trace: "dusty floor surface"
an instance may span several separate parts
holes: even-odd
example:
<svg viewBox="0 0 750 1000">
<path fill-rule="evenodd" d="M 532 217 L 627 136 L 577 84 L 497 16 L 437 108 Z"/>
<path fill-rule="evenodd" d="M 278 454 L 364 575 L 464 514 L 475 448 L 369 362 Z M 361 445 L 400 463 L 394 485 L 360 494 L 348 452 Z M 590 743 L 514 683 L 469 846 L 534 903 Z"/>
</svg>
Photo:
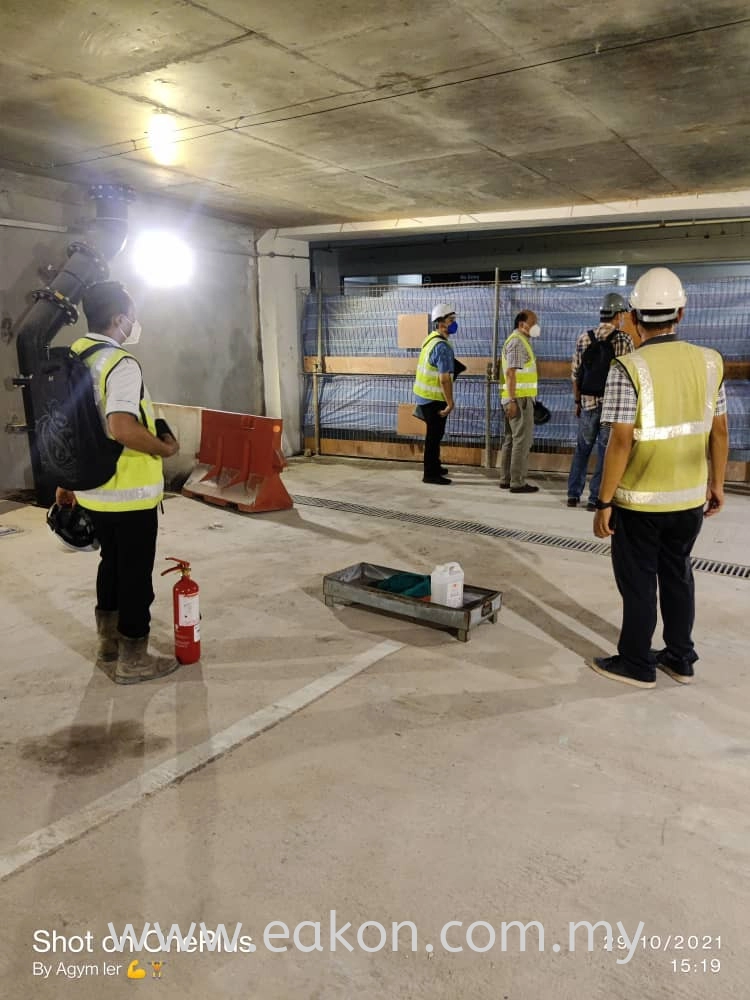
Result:
<svg viewBox="0 0 750 1000">
<path fill-rule="evenodd" d="M 660 675 L 656 691 L 637 691 L 596 676 L 585 658 L 613 650 L 618 630 L 619 600 L 606 556 L 506 541 L 299 503 L 291 512 L 245 517 L 177 497 L 166 501 L 158 556 L 191 558 L 202 592 L 203 660 L 158 683 L 117 688 L 92 666 L 94 556 L 64 554 L 53 545 L 40 510 L 28 506 L 0 511 L 0 526 L 22 529 L 0 538 L 2 629 L 0 831 L 3 997 L 101 999 L 142 993 L 193 1000 L 381 1000 L 385 997 L 434 1000 L 661 1000 L 669 998 L 747 998 L 750 965 L 745 936 L 749 898 L 750 681 L 746 652 L 750 581 L 698 572 L 698 679 L 688 688 Z M 511 497 L 478 470 L 459 470 L 450 490 L 423 486 L 413 465 L 298 461 L 285 474 L 286 487 L 297 495 L 591 539 L 591 514 L 564 508 L 564 482 L 544 479 L 536 497 Z M 465 645 L 447 633 L 352 607 L 327 608 L 322 599 L 322 575 L 363 560 L 424 572 L 451 558 L 462 562 L 468 582 L 504 592 L 499 624 L 480 626 Z M 103 953 L 109 923 L 141 932 L 146 921 L 188 933 L 191 922 L 242 930 L 257 951 Z M 725 513 L 706 525 L 695 554 L 749 564 L 748 498 L 730 496 Z M 332 689 L 306 707 L 224 753 L 221 734 L 251 732 L 259 713 L 321 679 Z M 321 922 L 320 951 L 270 952 L 262 937 L 269 922 Z M 158 581 L 153 633 L 156 646 L 171 647 L 171 577 Z M 34 951 L 36 930 L 91 936 L 91 952 Z M 570 953 L 569 923 L 608 921 L 615 929 L 614 951 L 605 951 L 601 927 L 591 953 L 582 929 Z M 213 749 L 215 761 L 171 782 L 170 770 L 196 747 Z M 521 954 L 518 928 L 508 930 L 503 951 L 502 923 L 543 924 L 545 951 L 533 927 Z M 391 951 L 391 924 L 413 921 L 418 948 L 402 928 L 399 951 Z M 618 944 L 618 920 L 630 938 L 644 922 L 632 958 Z M 331 950 L 331 910 L 349 945 Z M 380 952 L 377 927 L 356 931 L 367 920 L 385 925 L 389 942 Z M 127 965 L 135 959 L 148 979 L 127 980 Z M 297 932 L 302 946 L 314 944 L 314 927 Z M 353 664 L 351 680 L 325 681 Z M 158 982 L 149 964 L 160 956 L 165 962 Z"/>
</svg>

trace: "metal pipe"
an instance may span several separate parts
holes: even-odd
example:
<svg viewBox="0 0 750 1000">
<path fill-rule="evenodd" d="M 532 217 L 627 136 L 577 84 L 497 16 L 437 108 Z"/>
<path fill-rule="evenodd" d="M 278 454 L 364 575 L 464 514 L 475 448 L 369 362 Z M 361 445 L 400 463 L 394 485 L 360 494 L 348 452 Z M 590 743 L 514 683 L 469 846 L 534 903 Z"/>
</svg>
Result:
<svg viewBox="0 0 750 1000">
<path fill-rule="evenodd" d="M 52 232 L 67 234 L 70 231 L 68 227 L 47 224 L 6 218 L 0 218 L 0 228 L 6 228 L 37 231 Z"/>
<path fill-rule="evenodd" d="M 485 448 L 483 462 L 484 468 L 491 469 L 491 454 L 492 450 L 491 433 L 492 398 L 492 386 L 495 379 L 495 370 L 497 362 L 499 320 L 500 292 L 500 269 L 496 266 L 495 271 L 492 343 L 492 354 L 491 359 L 487 366 L 485 402 Z"/>
<path fill-rule="evenodd" d="M 56 351 L 66 354 L 69 349 L 49 347 L 63 326 L 75 323 L 78 317 L 77 305 L 87 284 L 109 277 L 107 263 L 121 251 L 127 235 L 127 206 L 134 196 L 132 189 L 123 185 L 100 185 L 90 186 L 89 197 L 96 202 L 96 218 L 86 228 L 88 242 L 72 242 L 67 249 L 67 259 L 53 273 L 48 285 L 33 292 L 34 303 L 21 319 L 16 332 L 16 345 L 20 376 L 14 383 L 22 392 L 26 426 L 29 437 L 32 472 L 38 502 L 47 505 L 54 496 L 56 483 L 54 473 L 59 455 L 53 454 L 59 440 L 68 439 L 57 429 L 57 438 L 48 438 L 38 432 L 37 422 L 46 421 L 49 426 L 49 413 L 54 411 L 58 382 L 49 376 L 51 363 Z M 30 224 L 34 229 L 44 224 Z"/>
<path fill-rule="evenodd" d="M 500 269 L 496 266 L 495 271 L 494 304 L 493 337 L 492 338 L 492 360 L 493 366 L 497 363 L 497 359 L 499 332 L 500 293 Z"/>
<path fill-rule="evenodd" d="M 320 388 L 319 378 L 323 370 L 323 332 L 322 311 L 323 307 L 322 294 L 322 274 L 317 271 L 316 278 L 317 302 L 317 353 L 313 375 L 313 401 L 314 423 L 314 454 L 321 454 L 320 402 L 319 394 Z"/>
</svg>

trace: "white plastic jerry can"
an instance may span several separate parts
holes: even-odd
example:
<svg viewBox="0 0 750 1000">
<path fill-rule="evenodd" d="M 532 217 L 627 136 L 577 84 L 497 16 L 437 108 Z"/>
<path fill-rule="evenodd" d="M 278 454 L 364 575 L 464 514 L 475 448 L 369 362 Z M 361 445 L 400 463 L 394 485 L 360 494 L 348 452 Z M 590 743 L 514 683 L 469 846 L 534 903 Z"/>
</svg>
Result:
<svg viewBox="0 0 750 1000">
<path fill-rule="evenodd" d="M 464 572 L 458 563 L 453 562 L 434 567 L 431 576 L 431 602 L 452 607 L 463 607 Z"/>
</svg>

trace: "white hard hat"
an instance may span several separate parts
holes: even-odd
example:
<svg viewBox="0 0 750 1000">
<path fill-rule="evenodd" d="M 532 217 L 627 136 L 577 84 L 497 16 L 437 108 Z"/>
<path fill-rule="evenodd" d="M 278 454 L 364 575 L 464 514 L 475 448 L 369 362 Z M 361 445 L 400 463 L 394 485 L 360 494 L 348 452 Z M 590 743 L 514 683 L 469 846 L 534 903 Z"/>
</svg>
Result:
<svg viewBox="0 0 750 1000">
<path fill-rule="evenodd" d="M 638 279 L 630 295 L 630 306 L 639 313 L 647 313 L 644 319 L 655 322 L 672 320 L 677 317 L 678 310 L 686 304 L 686 295 L 679 277 L 668 268 L 658 267 L 649 270 Z"/>
<path fill-rule="evenodd" d="M 100 548 L 100 542 L 96 537 L 94 525 L 86 509 L 76 505 L 72 507 L 59 505 L 55 503 L 50 508 L 47 515 L 47 523 L 56 540 L 66 551 L 79 552 L 94 552 Z"/>
<path fill-rule="evenodd" d="M 442 319 L 448 315 L 455 313 L 455 307 L 452 305 L 444 303 L 440 303 L 433 307 L 431 315 L 432 322 Z"/>
</svg>

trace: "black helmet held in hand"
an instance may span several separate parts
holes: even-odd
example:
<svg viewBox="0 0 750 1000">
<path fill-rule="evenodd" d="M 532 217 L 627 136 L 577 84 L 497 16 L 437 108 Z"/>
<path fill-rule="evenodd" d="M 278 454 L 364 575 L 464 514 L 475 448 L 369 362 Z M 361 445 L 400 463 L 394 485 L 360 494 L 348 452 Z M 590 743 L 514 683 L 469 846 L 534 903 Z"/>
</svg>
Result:
<svg viewBox="0 0 750 1000">
<path fill-rule="evenodd" d="M 78 505 L 72 506 L 61 506 L 55 503 L 50 508 L 47 514 L 47 523 L 50 529 L 65 549 L 69 551 L 85 552 L 97 551 L 100 547 L 91 518 L 86 510 Z"/>
<path fill-rule="evenodd" d="M 540 400 L 534 400 L 534 412 L 533 417 L 535 426 L 536 425 L 546 424 L 551 418 L 551 412 Z"/>
</svg>

